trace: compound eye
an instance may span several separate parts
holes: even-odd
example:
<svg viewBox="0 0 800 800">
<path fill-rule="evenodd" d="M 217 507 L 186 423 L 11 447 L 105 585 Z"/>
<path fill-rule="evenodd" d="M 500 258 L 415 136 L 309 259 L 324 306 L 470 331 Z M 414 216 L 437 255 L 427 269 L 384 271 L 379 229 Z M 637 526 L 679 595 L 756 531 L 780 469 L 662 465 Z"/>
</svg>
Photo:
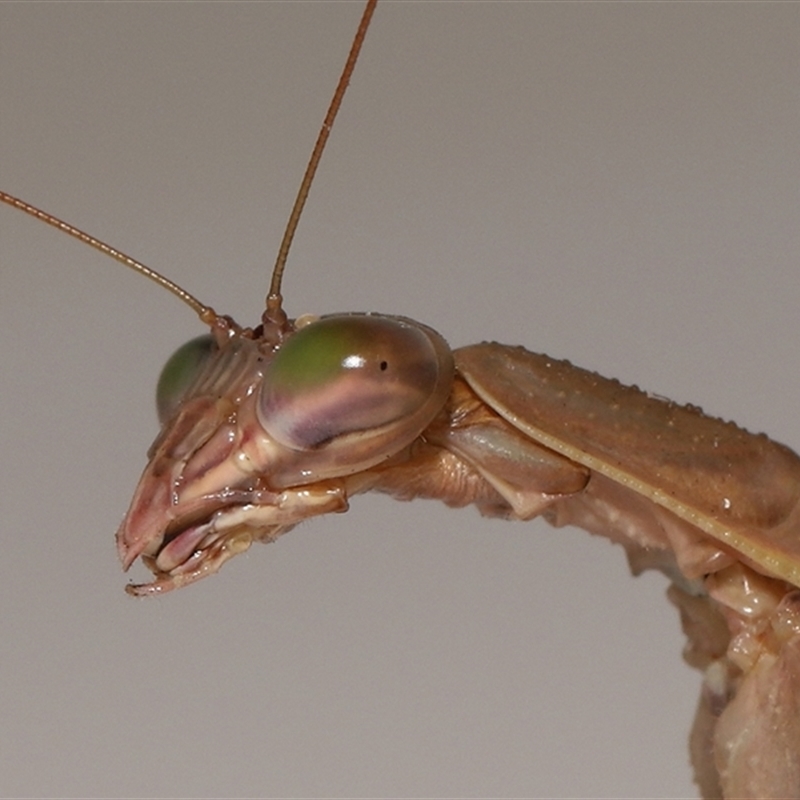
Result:
<svg viewBox="0 0 800 800">
<path fill-rule="evenodd" d="M 159 421 L 163 425 L 170 419 L 181 403 L 189 387 L 208 362 L 216 347 L 211 334 L 204 334 L 185 343 L 173 353 L 164 366 L 158 380 L 156 392 L 156 402 Z"/>
<path fill-rule="evenodd" d="M 374 315 L 355 314 L 325 317 L 297 331 L 282 346 L 266 369 L 258 403 L 259 422 L 273 439 L 294 450 L 315 450 L 347 436 L 378 434 L 391 441 L 393 425 L 402 429 L 406 420 L 415 417 L 440 391 L 443 370 L 439 353 L 426 329 L 403 319 Z"/>
</svg>

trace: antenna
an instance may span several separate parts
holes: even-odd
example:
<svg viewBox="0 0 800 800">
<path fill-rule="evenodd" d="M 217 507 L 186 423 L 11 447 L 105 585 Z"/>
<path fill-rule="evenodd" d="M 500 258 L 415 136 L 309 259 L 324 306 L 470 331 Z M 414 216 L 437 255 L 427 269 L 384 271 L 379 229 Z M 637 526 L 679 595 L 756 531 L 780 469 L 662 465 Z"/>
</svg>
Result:
<svg viewBox="0 0 800 800">
<path fill-rule="evenodd" d="M 195 311 L 201 320 L 208 325 L 213 325 L 219 317 L 212 308 L 203 304 L 186 290 L 151 268 L 91 235 L 64 221 L 20 199 L 0 190 L 0 201 L 11 205 L 75 238 L 107 255 L 138 273 L 148 278 L 175 295 Z"/>
<path fill-rule="evenodd" d="M 346 62 L 310 158 L 293 207 L 289 217 L 273 270 L 269 293 L 266 300 L 266 308 L 262 319 L 265 326 L 274 325 L 281 327 L 286 323 L 286 316 L 282 308 L 281 283 L 290 247 L 316 171 L 354 68 L 377 2 L 377 0 L 368 0 L 356 33 Z"/>
<path fill-rule="evenodd" d="M 351 47 L 347 60 L 310 158 L 285 230 L 272 275 L 270 287 L 262 320 L 266 328 L 284 330 L 287 317 L 282 309 L 281 282 L 289 250 L 315 173 L 361 49 L 377 0 L 368 0 Z M 221 317 L 209 306 L 205 305 L 181 287 L 153 269 L 80 229 L 18 198 L 0 190 L 0 200 L 54 227 L 105 254 L 168 290 L 194 310 L 202 322 L 210 326 L 219 325 L 229 330 L 234 329 L 241 330 L 228 318 Z"/>
</svg>

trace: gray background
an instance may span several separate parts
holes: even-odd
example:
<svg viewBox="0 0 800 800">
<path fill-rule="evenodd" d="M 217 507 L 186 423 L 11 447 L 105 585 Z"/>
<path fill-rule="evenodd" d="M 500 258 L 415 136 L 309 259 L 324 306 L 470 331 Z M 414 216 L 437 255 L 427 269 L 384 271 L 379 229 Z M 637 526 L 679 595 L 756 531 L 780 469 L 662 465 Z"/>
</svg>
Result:
<svg viewBox="0 0 800 800">
<path fill-rule="evenodd" d="M 269 548 L 255 547 L 211 580 L 163 599 L 139 603 L 125 596 L 112 541 L 156 430 L 151 393 L 163 360 L 201 326 L 175 299 L 89 250 L 7 207 L 0 210 L 2 441 L 2 554 L 0 572 L 0 793 L 31 795 L 241 795 L 693 796 L 685 744 L 701 679 L 681 662 L 682 634 L 659 575 L 630 579 L 622 551 L 574 530 L 484 521 L 474 511 L 361 497 L 347 515 L 312 521 Z M 561 356 L 800 445 L 798 345 L 800 210 L 799 4 L 386 3 L 380 7 L 296 240 L 285 288 L 289 312 L 384 309 L 434 324 L 455 346 L 489 338 Z M 73 4 L 0 5 L 0 185 L 154 265 L 216 308 L 254 323 L 286 216 L 361 10 L 352 3 Z"/>
</svg>

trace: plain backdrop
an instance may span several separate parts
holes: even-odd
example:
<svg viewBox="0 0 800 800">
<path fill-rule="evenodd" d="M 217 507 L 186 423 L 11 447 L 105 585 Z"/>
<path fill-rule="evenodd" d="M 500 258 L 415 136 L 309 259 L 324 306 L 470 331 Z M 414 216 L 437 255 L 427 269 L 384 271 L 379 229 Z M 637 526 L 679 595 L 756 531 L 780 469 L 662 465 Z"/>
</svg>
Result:
<svg viewBox="0 0 800 800">
<path fill-rule="evenodd" d="M 125 595 L 112 540 L 157 429 L 152 398 L 157 373 L 170 352 L 202 327 L 179 301 L 92 251 L 9 207 L 0 209 L 0 498 L 0 794 L 31 796 L 243 796 L 694 797 L 686 741 L 702 677 L 681 662 L 683 638 L 661 575 L 630 578 L 622 550 L 576 530 L 482 520 L 472 508 L 454 512 L 436 503 L 357 497 L 349 514 L 311 521 L 270 547 L 255 546 L 212 579 L 162 599 L 138 602 Z M 608 3 L 384 2 L 379 8 L 295 241 L 284 289 L 289 313 L 373 310 L 412 316 L 436 327 L 455 346 L 489 338 L 549 353 L 705 409 L 798 447 L 800 253 L 800 5 L 767 3 Z M 248 324 L 257 321 L 280 234 L 360 14 L 360 3 L 188 3 L 0 4 L 0 185 L 160 269 L 214 307 Z"/>
</svg>

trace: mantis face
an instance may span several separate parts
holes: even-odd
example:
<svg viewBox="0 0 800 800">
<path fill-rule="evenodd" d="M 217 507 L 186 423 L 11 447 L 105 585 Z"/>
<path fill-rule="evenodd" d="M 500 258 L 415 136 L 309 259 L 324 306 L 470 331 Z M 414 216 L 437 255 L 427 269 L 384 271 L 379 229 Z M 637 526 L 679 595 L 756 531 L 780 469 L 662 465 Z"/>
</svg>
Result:
<svg viewBox="0 0 800 800">
<path fill-rule="evenodd" d="M 131 594 L 152 594 L 184 585 L 216 571 L 229 557 L 247 549 L 254 540 L 271 541 L 309 516 L 348 508 L 343 480 L 398 456 L 423 431 L 444 406 L 453 380 L 453 356 L 441 336 L 426 326 L 403 318 L 355 314 L 330 316 L 292 328 L 276 343 L 235 334 L 215 344 L 210 336 L 193 340 L 179 349 L 167 363 L 159 381 L 157 403 L 164 427 L 149 451 L 151 456 L 117 536 L 118 551 L 126 569 L 141 555 L 157 577 L 153 584 L 129 586 Z"/>
</svg>

